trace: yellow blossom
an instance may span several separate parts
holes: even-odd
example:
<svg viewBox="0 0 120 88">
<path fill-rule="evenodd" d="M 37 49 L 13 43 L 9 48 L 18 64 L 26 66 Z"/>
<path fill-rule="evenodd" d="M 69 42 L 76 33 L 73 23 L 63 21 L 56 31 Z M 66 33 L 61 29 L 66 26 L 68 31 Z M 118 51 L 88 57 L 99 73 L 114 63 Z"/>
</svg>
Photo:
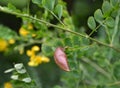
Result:
<svg viewBox="0 0 120 88">
<path fill-rule="evenodd" d="M 0 39 L 0 51 L 6 51 L 7 49 L 8 44 L 6 40 L 2 39 Z"/>
<path fill-rule="evenodd" d="M 50 60 L 48 57 L 42 56 L 42 58 L 41 58 L 43 62 L 49 62 Z"/>
<path fill-rule="evenodd" d="M 28 29 L 32 30 L 33 28 L 33 26 L 30 22 L 28 25 Z"/>
<path fill-rule="evenodd" d="M 4 88 L 13 88 L 11 83 L 10 82 L 6 82 L 4 85 Z"/>
<path fill-rule="evenodd" d="M 36 37 L 36 34 L 34 33 L 33 32 L 32 37 Z"/>
<path fill-rule="evenodd" d="M 42 61 L 41 56 L 33 56 L 30 58 L 30 62 L 28 62 L 28 65 L 31 66 L 37 66 L 42 63 Z"/>
<path fill-rule="evenodd" d="M 11 39 L 7 42 L 10 44 L 14 44 L 15 42 L 15 40 L 13 39 Z"/>
<path fill-rule="evenodd" d="M 28 56 L 34 56 L 35 54 L 35 52 L 31 50 L 27 50 L 27 52 L 26 52 Z"/>
<path fill-rule="evenodd" d="M 19 30 L 19 34 L 23 36 L 27 36 L 29 34 L 29 30 L 28 32 L 25 28 L 21 27 Z"/>
<path fill-rule="evenodd" d="M 40 50 L 39 46 L 33 46 L 32 49 L 32 51 L 39 51 Z"/>
</svg>

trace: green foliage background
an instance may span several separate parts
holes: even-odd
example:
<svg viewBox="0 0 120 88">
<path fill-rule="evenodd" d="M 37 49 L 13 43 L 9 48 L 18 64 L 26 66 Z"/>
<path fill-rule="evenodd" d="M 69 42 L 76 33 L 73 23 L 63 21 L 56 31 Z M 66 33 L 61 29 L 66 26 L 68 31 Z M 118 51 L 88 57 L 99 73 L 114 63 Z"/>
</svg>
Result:
<svg viewBox="0 0 120 88">
<path fill-rule="evenodd" d="M 9 2 L 4 2 L 4 0 L 1 0 L 0 13 L 0 38 L 7 40 L 12 38 L 16 40 L 15 44 L 8 47 L 10 48 L 8 52 L 0 52 L 0 88 L 4 88 L 3 87 L 4 82 L 11 81 L 14 85 L 15 88 L 20 87 L 24 88 L 24 85 L 27 85 L 28 88 L 33 88 L 32 84 L 21 82 L 14 80 L 10 80 L 10 76 L 14 74 L 14 72 L 9 74 L 5 74 L 4 71 L 10 68 L 14 68 L 14 63 L 23 63 L 28 75 L 32 78 L 35 83 L 36 87 L 41 88 L 119 88 L 120 86 L 120 55 L 120 38 L 120 0 L 79 0 L 75 0 L 71 2 L 73 4 L 69 7 L 70 3 L 66 3 L 61 0 L 25 0 L 20 5 L 20 2 L 16 2 L 13 0 L 9 0 Z M 19 55 L 19 50 L 22 49 L 25 51 L 34 45 L 38 45 L 42 48 L 40 52 L 51 59 L 50 63 L 45 63 L 41 64 L 37 67 L 32 67 L 28 66 L 29 56 L 28 58 L 25 52 L 23 55 Z M 68 58 L 68 63 L 70 67 L 71 71 L 70 72 L 66 72 L 60 69 L 55 63 L 53 57 L 54 50 L 59 46 L 66 47 L 65 52 Z M 20 26 L 28 24 L 26 23 L 33 23 L 35 30 L 30 33 L 38 34 L 34 39 L 30 34 L 25 38 L 19 35 L 18 33 Z M 13 19 L 8 20 L 9 17 L 13 17 Z M 17 73 L 16 73 L 16 74 L 21 75 Z"/>
</svg>

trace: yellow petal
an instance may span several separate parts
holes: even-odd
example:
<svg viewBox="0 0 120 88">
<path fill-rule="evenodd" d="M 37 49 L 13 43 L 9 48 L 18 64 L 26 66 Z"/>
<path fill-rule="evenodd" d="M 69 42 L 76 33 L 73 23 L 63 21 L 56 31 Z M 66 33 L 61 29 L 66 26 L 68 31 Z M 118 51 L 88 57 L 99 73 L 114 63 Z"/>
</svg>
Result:
<svg viewBox="0 0 120 88">
<path fill-rule="evenodd" d="M 31 66 L 38 66 L 38 64 L 33 62 L 34 61 L 32 61 L 28 62 L 28 65 Z"/>
<path fill-rule="evenodd" d="M 40 50 L 39 46 L 36 46 L 36 45 L 32 47 L 32 51 L 39 51 Z"/>
<path fill-rule="evenodd" d="M 27 36 L 29 33 L 29 31 L 28 31 L 22 27 L 19 29 L 19 34 L 23 36 Z"/>
<path fill-rule="evenodd" d="M 27 50 L 26 54 L 29 56 L 34 56 L 35 54 L 35 52 L 31 50 Z"/>
<path fill-rule="evenodd" d="M 10 82 L 6 82 L 4 85 L 4 88 L 13 88 L 11 83 Z"/>
<path fill-rule="evenodd" d="M 42 61 L 45 62 L 49 62 L 50 60 L 48 57 L 42 56 Z"/>
<path fill-rule="evenodd" d="M 0 39 L 0 51 L 6 51 L 7 49 L 8 44 L 6 40 L 2 39 Z"/>
<path fill-rule="evenodd" d="M 35 59 L 35 63 L 41 64 L 42 63 L 42 59 L 41 56 L 36 56 Z"/>
<path fill-rule="evenodd" d="M 14 44 L 15 42 L 15 40 L 13 39 L 11 39 L 7 42 L 10 44 Z"/>
</svg>

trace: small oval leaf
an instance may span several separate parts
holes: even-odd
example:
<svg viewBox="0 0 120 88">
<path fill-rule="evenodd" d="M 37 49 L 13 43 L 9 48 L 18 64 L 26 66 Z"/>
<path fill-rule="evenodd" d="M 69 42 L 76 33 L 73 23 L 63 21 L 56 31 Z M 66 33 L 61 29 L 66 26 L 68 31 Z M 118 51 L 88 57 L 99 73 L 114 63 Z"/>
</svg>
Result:
<svg viewBox="0 0 120 88">
<path fill-rule="evenodd" d="M 17 63 L 19 64 L 15 64 L 14 67 L 17 69 L 22 69 L 23 65 L 22 63 Z"/>
<path fill-rule="evenodd" d="M 16 69 L 12 68 L 7 70 L 3 73 L 8 73 L 14 71 Z"/>
<path fill-rule="evenodd" d="M 55 8 L 55 12 L 56 12 L 59 18 L 60 19 L 61 19 L 63 11 L 63 9 L 62 5 L 58 4 Z"/>
<path fill-rule="evenodd" d="M 15 80 L 19 80 L 18 79 L 19 76 L 17 75 L 13 75 L 12 74 L 11 79 Z"/>
<path fill-rule="evenodd" d="M 114 27 L 115 21 L 112 17 L 108 17 L 106 20 L 106 23 L 108 27 Z"/>
<path fill-rule="evenodd" d="M 32 81 L 30 77 L 28 77 L 21 80 L 26 83 L 30 83 Z"/>
<path fill-rule="evenodd" d="M 90 16 L 88 19 L 88 25 L 90 29 L 95 30 L 96 26 L 96 24 L 95 20 L 93 16 Z"/>
<path fill-rule="evenodd" d="M 104 1 L 102 6 L 102 10 L 104 15 L 104 17 L 108 17 L 109 16 L 112 9 L 112 8 L 111 4 L 107 1 Z"/>
<path fill-rule="evenodd" d="M 53 10 L 54 9 L 55 1 L 56 0 L 42 0 L 42 3 L 44 7 L 50 10 Z"/>
<path fill-rule="evenodd" d="M 97 22 L 102 23 L 103 19 L 104 19 L 103 14 L 101 10 L 102 9 L 97 9 L 94 14 L 94 17 Z"/>
</svg>

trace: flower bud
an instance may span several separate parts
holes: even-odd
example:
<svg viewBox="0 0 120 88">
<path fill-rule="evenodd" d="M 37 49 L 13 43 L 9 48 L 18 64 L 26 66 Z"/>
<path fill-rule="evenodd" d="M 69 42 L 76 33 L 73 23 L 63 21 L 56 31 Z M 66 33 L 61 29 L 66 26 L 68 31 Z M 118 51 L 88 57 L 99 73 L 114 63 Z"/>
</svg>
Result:
<svg viewBox="0 0 120 88">
<path fill-rule="evenodd" d="M 70 71 L 68 64 L 67 57 L 65 53 L 63 48 L 62 47 L 58 47 L 58 49 L 57 47 L 54 53 L 54 59 L 57 65 L 62 69 L 66 71 Z"/>
</svg>

